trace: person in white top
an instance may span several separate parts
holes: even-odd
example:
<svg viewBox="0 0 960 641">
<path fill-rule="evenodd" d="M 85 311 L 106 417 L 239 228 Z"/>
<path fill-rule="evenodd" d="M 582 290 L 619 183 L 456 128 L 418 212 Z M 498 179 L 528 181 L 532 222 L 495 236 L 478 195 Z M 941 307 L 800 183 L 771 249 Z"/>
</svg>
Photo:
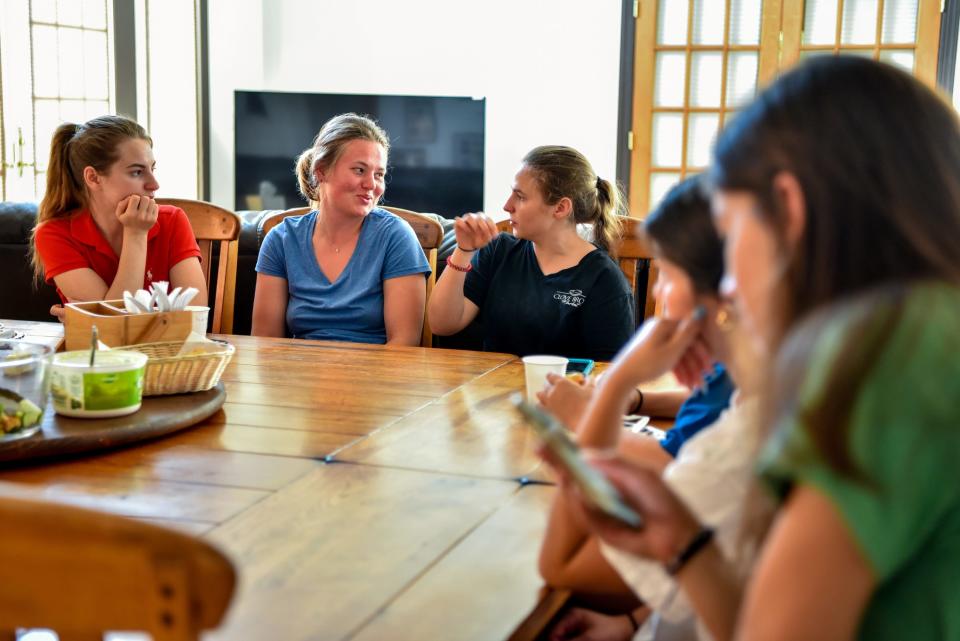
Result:
<svg viewBox="0 0 960 641">
<path fill-rule="evenodd" d="M 715 292 L 697 292 L 690 276 L 676 262 L 664 257 L 656 234 L 649 234 L 661 261 L 661 278 L 655 290 L 665 308 L 663 318 L 651 319 L 617 357 L 589 399 L 585 413 L 571 413 L 571 404 L 561 398 L 570 391 L 570 384 L 560 381 L 540 396 L 544 406 L 569 424 L 577 425 L 577 438 L 582 447 L 600 450 L 617 450 L 626 457 L 645 462 L 663 471 L 663 479 L 685 499 L 702 521 L 715 527 L 721 544 L 734 550 L 744 496 L 749 488 L 756 445 L 755 400 L 737 393 L 731 406 L 718 420 L 685 443 L 674 460 L 663 469 L 645 457 L 645 445 L 621 429 L 624 409 L 635 386 L 675 367 L 685 380 L 694 380 L 716 360 L 724 361 L 732 378 L 738 385 L 744 353 L 733 359 L 730 346 L 733 326 L 729 312 L 720 305 Z M 636 632 L 641 639 L 656 631 L 659 639 L 670 627 L 674 638 L 694 638 L 693 610 L 677 592 L 673 579 L 658 565 L 599 545 L 561 492 L 554 501 L 540 559 L 540 571 L 549 585 L 598 594 L 621 595 L 628 589 L 645 605 L 626 616 L 611 617 L 575 608 L 555 626 L 551 639 L 628 639 Z M 693 242 L 702 255 L 722 247 L 710 220 L 709 203 L 694 178 L 677 186 L 647 220 L 683 229 L 687 242 Z M 722 272 L 722 258 L 714 263 L 714 289 Z"/>
<path fill-rule="evenodd" d="M 685 443 L 676 460 L 667 467 L 662 478 L 704 523 L 713 528 L 718 542 L 728 558 L 741 558 L 741 572 L 749 567 L 750 555 L 740 551 L 738 532 L 743 518 L 742 510 L 751 481 L 754 463 L 759 442 L 757 399 L 753 397 L 744 398 L 735 393 L 731 406 L 714 424 L 697 434 Z M 661 564 L 629 554 L 601 542 L 600 548 L 603 555 L 635 593 L 654 612 L 643 627 L 652 633 L 667 627 L 688 629 L 694 614 L 691 605 Z M 702 626 L 697 626 L 698 639 L 710 638 Z"/>
</svg>

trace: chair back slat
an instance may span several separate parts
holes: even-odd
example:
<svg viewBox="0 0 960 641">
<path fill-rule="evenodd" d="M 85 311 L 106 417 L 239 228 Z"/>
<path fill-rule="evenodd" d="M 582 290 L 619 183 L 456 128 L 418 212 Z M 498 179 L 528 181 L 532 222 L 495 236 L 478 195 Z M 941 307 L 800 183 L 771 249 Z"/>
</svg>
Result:
<svg viewBox="0 0 960 641">
<path fill-rule="evenodd" d="M 623 225 L 620 237 L 615 243 L 613 248 L 616 259 L 629 283 L 634 295 L 636 307 L 636 320 L 638 325 L 656 313 L 656 303 L 653 293 L 658 274 L 658 269 L 648 242 L 643 231 L 643 220 L 635 218 L 622 218 Z"/>
<path fill-rule="evenodd" d="M 235 213 L 208 202 L 185 199 L 159 198 L 158 204 L 175 206 L 184 210 L 187 215 L 201 251 L 201 261 L 204 278 L 207 285 L 212 317 L 211 329 L 213 333 L 233 333 L 234 308 L 239 237 L 242 225 L 240 217 Z M 214 244 L 219 244 L 219 257 L 216 286 L 211 289 L 211 270 Z"/>
</svg>

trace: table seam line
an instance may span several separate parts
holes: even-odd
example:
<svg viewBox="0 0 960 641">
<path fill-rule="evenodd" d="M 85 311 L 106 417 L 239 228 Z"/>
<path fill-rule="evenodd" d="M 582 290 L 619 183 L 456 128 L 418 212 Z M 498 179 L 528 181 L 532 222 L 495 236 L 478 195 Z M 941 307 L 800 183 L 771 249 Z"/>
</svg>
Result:
<svg viewBox="0 0 960 641">
<path fill-rule="evenodd" d="M 485 523 L 505 505 L 515 498 L 522 488 L 518 486 L 505 501 L 493 508 L 463 534 L 454 540 L 434 559 L 423 568 L 393 595 L 378 607 L 367 617 L 352 630 L 342 637 L 340 641 L 349 641 L 362 631 L 365 627 L 371 623 L 403 595 L 407 592 L 422 578 L 444 559 L 468 537 Z"/>
</svg>

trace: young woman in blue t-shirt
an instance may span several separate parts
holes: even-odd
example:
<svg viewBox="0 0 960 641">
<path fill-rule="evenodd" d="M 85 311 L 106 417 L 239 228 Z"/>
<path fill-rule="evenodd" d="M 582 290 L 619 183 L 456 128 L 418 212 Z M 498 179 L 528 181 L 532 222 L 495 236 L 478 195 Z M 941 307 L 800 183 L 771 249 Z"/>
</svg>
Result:
<svg viewBox="0 0 960 641">
<path fill-rule="evenodd" d="M 389 141 L 385 132 L 369 118 L 350 113 L 334 117 L 320 129 L 313 146 L 300 155 L 296 168 L 301 193 L 316 208 L 305 216 L 287 218 L 267 235 L 260 252 L 252 324 L 252 335 L 338 340 L 418 346 L 422 330 L 426 290 L 424 274 L 429 273 L 429 266 L 413 230 L 401 219 L 376 206 L 384 192 Z"/>
<path fill-rule="evenodd" d="M 584 156 L 570 147 L 550 146 L 535 148 L 524 157 L 505 205 L 514 234 L 498 234 L 493 220 L 482 214 L 468 214 L 455 220 L 456 246 L 432 295 L 428 311 L 431 328 L 438 335 L 454 334 L 478 318 L 483 328 L 483 349 L 522 355 L 541 353 L 609 361 L 628 339 L 634 328 L 632 294 L 623 274 L 608 253 L 618 234 L 621 199 L 614 185 L 598 176 Z M 592 225 L 593 243 L 581 238 L 576 231 L 579 223 Z"/>
</svg>

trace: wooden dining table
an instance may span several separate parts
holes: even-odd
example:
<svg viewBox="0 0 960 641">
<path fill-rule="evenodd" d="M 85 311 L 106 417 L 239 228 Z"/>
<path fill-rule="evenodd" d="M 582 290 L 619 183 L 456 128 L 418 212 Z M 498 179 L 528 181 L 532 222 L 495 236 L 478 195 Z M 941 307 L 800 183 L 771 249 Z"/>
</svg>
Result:
<svg viewBox="0 0 960 641">
<path fill-rule="evenodd" d="M 4 336 L 7 330 L 12 330 L 12 338 L 23 339 L 31 342 L 45 344 L 56 350 L 62 347 L 64 339 L 64 329 L 62 324 L 55 322 L 46 322 L 0 319 L 0 336 Z"/>
<path fill-rule="evenodd" d="M 238 568 L 240 586 L 223 625 L 208 639 L 506 639 L 544 601 L 535 561 L 553 488 L 536 454 L 534 437 L 513 411 L 508 396 L 524 387 L 522 363 L 509 354 L 233 336 L 222 336 L 236 346 L 237 352 L 223 375 L 227 402 L 209 420 L 174 435 L 128 447 L 63 460 L 0 467 L 0 495 L 40 497 L 154 522 L 204 537 L 224 550 Z M 56 341 L 57 324 L 33 324 L 27 339 Z"/>
</svg>

